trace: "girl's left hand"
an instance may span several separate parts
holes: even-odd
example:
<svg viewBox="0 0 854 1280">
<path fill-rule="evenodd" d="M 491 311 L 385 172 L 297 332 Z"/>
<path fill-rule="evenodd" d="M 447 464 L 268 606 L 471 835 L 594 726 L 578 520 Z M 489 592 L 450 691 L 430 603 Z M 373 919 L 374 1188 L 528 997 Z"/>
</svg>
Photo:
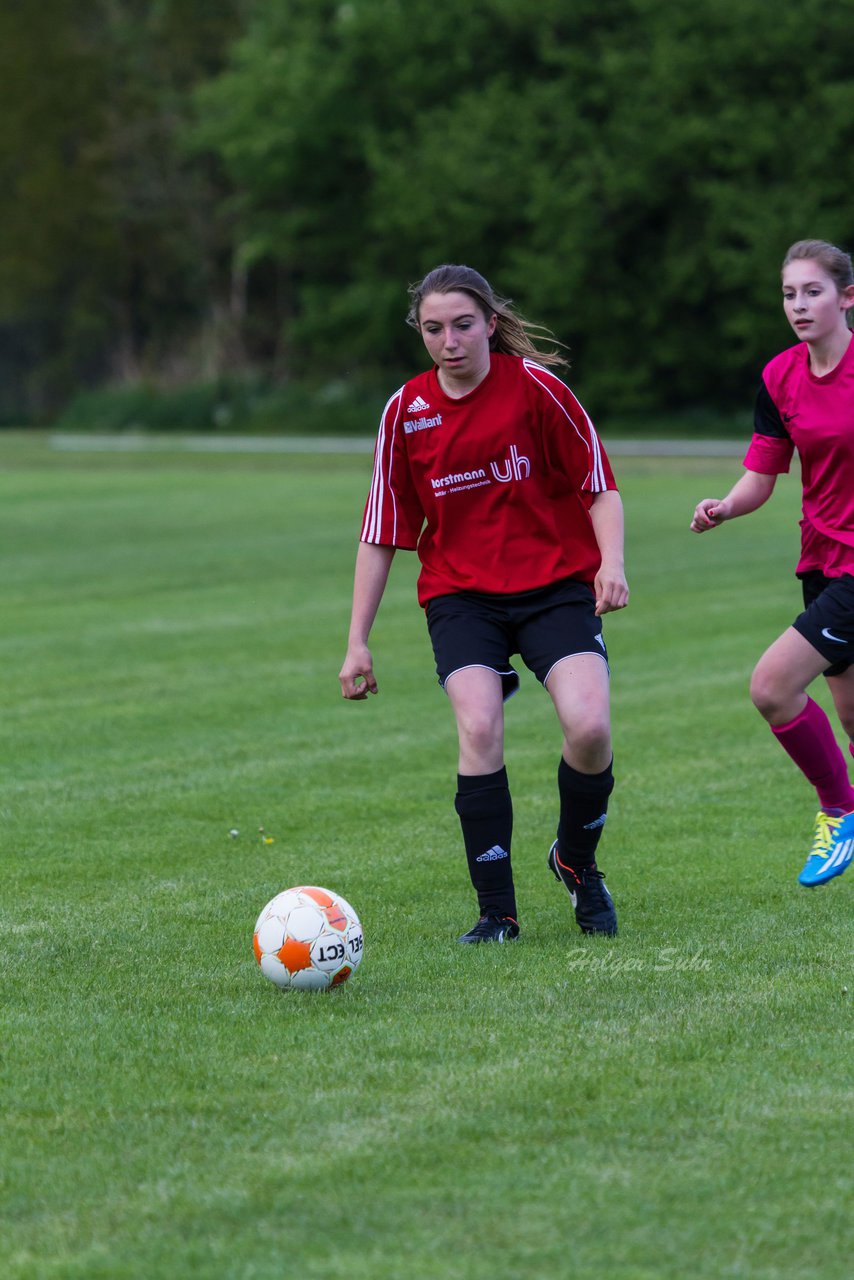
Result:
<svg viewBox="0 0 854 1280">
<path fill-rule="evenodd" d="M 626 607 L 629 601 L 629 589 L 624 572 L 621 568 L 612 568 L 603 563 L 600 567 L 594 581 L 594 590 L 596 602 L 595 611 L 597 616 Z"/>
</svg>

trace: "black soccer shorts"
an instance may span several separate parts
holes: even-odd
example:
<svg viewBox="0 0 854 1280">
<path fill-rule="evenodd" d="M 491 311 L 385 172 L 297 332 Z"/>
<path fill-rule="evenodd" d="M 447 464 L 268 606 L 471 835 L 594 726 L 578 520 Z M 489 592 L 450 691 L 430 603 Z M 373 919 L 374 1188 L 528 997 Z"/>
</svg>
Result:
<svg viewBox="0 0 854 1280">
<path fill-rule="evenodd" d="M 439 682 L 444 688 L 449 676 L 466 667 L 479 666 L 494 670 L 501 676 L 505 701 L 519 689 L 519 675 L 509 662 L 515 653 L 545 686 L 552 668 L 564 658 L 584 653 L 594 653 L 608 663 L 601 621 L 595 614 L 595 597 L 589 585 L 569 578 L 555 584 L 523 593 L 505 594 L 462 592 L 435 597 L 427 603 L 426 613 Z"/>
<path fill-rule="evenodd" d="M 813 570 L 797 575 L 801 578 L 805 608 L 792 625 L 830 664 L 823 674 L 827 677 L 843 674 L 854 661 L 854 576 L 847 574 L 837 578 L 828 578 L 821 571 Z"/>
</svg>

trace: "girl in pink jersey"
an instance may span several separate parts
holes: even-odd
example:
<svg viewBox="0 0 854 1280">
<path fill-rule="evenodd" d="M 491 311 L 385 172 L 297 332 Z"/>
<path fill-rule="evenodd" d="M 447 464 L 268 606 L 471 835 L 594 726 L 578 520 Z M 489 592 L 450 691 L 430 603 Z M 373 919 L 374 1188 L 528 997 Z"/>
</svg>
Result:
<svg viewBox="0 0 854 1280">
<path fill-rule="evenodd" d="M 767 364 L 757 398 L 754 435 L 744 463 L 746 472 L 724 499 L 703 499 L 696 507 L 690 528 L 699 534 L 756 509 L 770 498 L 778 475 L 788 471 L 795 448 L 800 456 L 803 486 L 802 550 L 796 572 L 802 583 L 805 609 L 762 656 L 752 676 L 751 697 L 778 740 L 817 791 L 819 806 L 812 847 L 798 879 L 808 888 L 823 884 L 846 870 L 854 852 L 854 795 L 846 764 L 826 714 L 805 692 L 817 675 L 825 675 L 837 714 L 849 739 L 854 738 L 854 343 L 851 328 L 854 317 L 854 273 L 850 256 L 827 242 L 806 239 L 790 247 L 781 271 L 785 315 L 800 341 Z"/>
<path fill-rule="evenodd" d="M 607 655 L 599 619 L 628 602 L 624 572 L 622 507 L 607 457 L 589 418 L 566 385 L 550 369 L 564 362 L 556 351 L 539 351 L 529 326 L 481 275 L 466 266 L 445 265 L 411 288 L 410 322 L 420 333 L 433 365 L 395 391 L 382 415 L 357 559 L 348 650 L 339 678 L 344 698 L 359 701 L 378 691 L 368 641 L 396 549 L 417 549 L 421 565 L 417 596 L 426 613 L 439 678 L 455 714 L 459 745 L 456 805 L 481 918 L 460 942 L 506 941 L 519 935 L 511 859 L 512 805 L 504 759 L 504 701 L 519 685 L 509 658 L 517 652 L 545 686 L 555 706 L 564 741 L 558 773 L 560 812 L 556 839 L 549 852 L 549 868 L 568 889 L 578 924 L 585 933 L 616 933 L 615 907 L 594 859 L 613 784 Z"/>
</svg>

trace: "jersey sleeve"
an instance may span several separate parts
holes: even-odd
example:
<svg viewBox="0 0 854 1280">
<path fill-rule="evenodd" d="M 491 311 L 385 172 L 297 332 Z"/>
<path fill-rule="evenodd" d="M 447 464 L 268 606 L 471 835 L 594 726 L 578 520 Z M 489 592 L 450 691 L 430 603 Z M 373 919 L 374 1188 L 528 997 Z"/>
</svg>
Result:
<svg viewBox="0 0 854 1280">
<path fill-rule="evenodd" d="M 578 492 L 590 495 L 617 488 L 609 460 L 591 420 L 568 386 L 548 370 L 526 360 L 525 370 L 543 390 L 542 411 L 545 443 L 548 455 L 552 463 L 570 482 Z"/>
<path fill-rule="evenodd" d="M 360 541 L 406 549 L 415 549 L 424 520 L 424 513 L 413 483 L 403 441 L 401 425 L 404 388 L 400 388 L 388 402 L 381 418 L 375 449 L 372 478 L 363 518 Z"/>
<path fill-rule="evenodd" d="M 744 461 L 745 468 L 758 473 L 775 475 L 789 472 L 795 446 L 783 421 L 782 416 L 763 379 L 757 394 L 754 415 L 754 433 Z"/>
</svg>

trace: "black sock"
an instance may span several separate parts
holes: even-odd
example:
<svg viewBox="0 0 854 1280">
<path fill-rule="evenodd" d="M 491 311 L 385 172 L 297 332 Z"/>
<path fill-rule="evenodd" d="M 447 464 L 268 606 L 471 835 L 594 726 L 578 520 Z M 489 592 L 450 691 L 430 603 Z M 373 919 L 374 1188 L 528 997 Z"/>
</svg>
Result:
<svg viewBox="0 0 854 1280">
<path fill-rule="evenodd" d="M 512 836 L 513 814 L 506 770 L 503 766 L 499 771 L 488 775 L 458 775 L 455 808 L 460 819 L 470 876 L 482 912 L 491 909 L 516 919 L 516 906 L 510 852 Z"/>
<path fill-rule="evenodd" d="M 614 785 L 612 763 L 600 774 L 583 774 L 572 768 L 561 758 L 558 773 L 558 782 L 560 801 L 560 817 L 557 832 L 559 858 L 562 865 L 580 873 L 585 869 L 595 865 L 595 855 L 607 815 L 608 799 Z"/>
</svg>

